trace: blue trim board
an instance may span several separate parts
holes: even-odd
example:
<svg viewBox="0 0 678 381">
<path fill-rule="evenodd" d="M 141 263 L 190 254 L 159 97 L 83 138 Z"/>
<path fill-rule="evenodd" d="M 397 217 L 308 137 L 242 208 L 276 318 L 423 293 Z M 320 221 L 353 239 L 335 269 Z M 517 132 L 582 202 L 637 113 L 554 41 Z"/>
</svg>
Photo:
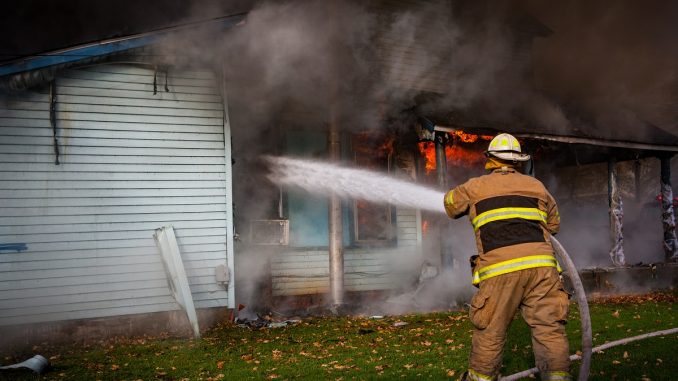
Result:
<svg viewBox="0 0 678 381">
<path fill-rule="evenodd" d="M 32 56 L 14 61 L 0 66 L 0 76 L 4 76 L 34 70 L 66 63 L 70 63 L 75 62 L 93 57 L 101 56 L 137 48 L 155 43 L 172 33 L 180 32 L 180 31 L 213 25 L 224 29 L 234 26 L 245 18 L 245 14 L 241 14 L 183 26 L 170 28 L 129 37 L 121 39 L 115 39 L 105 40 L 100 42 L 47 53 L 37 56 Z"/>
</svg>

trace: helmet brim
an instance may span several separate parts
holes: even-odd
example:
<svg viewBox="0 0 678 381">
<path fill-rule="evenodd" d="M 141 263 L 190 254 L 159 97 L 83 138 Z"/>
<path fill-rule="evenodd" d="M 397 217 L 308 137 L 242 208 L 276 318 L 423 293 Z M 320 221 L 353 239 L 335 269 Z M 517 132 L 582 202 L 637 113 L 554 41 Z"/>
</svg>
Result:
<svg viewBox="0 0 678 381">
<path fill-rule="evenodd" d="M 488 151 L 487 154 L 506 161 L 517 161 L 522 162 L 530 160 L 530 154 L 525 154 L 514 152 L 494 152 Z"/>
</svg>

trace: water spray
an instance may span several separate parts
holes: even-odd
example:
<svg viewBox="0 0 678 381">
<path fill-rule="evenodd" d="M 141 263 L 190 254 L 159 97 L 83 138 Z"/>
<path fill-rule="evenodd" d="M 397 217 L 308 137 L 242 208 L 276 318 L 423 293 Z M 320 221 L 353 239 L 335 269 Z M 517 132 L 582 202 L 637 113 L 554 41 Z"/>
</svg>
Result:
<svg viewBox="0 0 678 381">
<path fill-rule="evenodd" d="M 362 169 L 350 168 L 324 162 L 290 158 L 269 156 L 264 158 L 271 167 L 270 180 L 278 184 L 298 187 L 315 194 L 328 194 L 332 192 L 342 197 L 366 200 L 372 202 L 385 203 L 439 213 L 445 213 L 443 205 L 444 193 L 403 180 L 396 179 L 387 175 Z M 592 348 L 592 330 L 588 302 L 581 279 L 573 261 L 559 241 L 551 235 L 550 239 L 555 252 L 573 287 L 580 314 L 582 337 L 581 355 L 571 355 L 570 360 L 582 360 L 578 380 L 583 381 L 588 379 L 592 353 L 601 351 L 608 348 L 651 337 L 678 333 L 678 328 L 660 331 L 623 339 Z M 526 377 L 538 372 L 538 368 L 532 368 L 500 379 L 506 381 L 511 381 Z"/>
</svg>

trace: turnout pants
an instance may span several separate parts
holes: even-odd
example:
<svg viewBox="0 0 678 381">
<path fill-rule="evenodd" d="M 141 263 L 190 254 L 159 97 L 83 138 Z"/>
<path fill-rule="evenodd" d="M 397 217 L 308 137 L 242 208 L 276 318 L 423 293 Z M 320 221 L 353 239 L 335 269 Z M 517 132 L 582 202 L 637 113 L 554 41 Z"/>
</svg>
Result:
<svg viewBox="0 0 678 381">
<path fill-rule="evenodd" d="M 569 380 L 569 349 L 565 329 L 568 313 L 569 295 L 565 292 L 556 267 L 540 267 L 512 272 L 481 281 L 479 290 L 471 301 L 470 319 L 474 327 L 469 365 L 468 380 L 494 380 L 500 372 L 504 344 L 506 340 L 506 332 L 518 308 L 520 308 L 523 318 L 531 329 L 533 349 L 537 366 L 540 371 L 542 380 Z"/>
</svg>

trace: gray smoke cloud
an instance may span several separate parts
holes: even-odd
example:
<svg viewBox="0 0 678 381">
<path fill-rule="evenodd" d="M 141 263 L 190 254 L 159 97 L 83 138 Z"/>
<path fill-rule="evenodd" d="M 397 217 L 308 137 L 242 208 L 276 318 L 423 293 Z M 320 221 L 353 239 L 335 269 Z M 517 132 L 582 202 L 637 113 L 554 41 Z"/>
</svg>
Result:
<svg viewBox="0 0 678 381">
<path fill-rule="evenodd" d="M 268 167 L 258 159 L 263 155 L 280 155 L 285 137 L 280 126 L 294 126 L 301 130 L 325 131 L 331 119 L 337 120 L 343 132 L 384 129 L 384 121 L 416 106 L 421 115 L 448 115 L 459 110 L 476 114 L 478 120 L 554 133 L 571 134 L 593 130 L 605 137 L 619 136 L 637 138 L 655 137 L 658 131 L 673 133 L 675 86 L 675 30 L 667 29 L 676 7 L 666 2 L 656 2 L 657 8 L 624 2 L 609 6 L 578 1 L 550 5 L 535 1 L 466 2 L 415 2 L 407 5 L 385 2 L 330 1 L 263 2 L 250 11 L 244 24 L 237 26 L 218 39 L 206 34 L 176 42 L 174 48 L 197 62 L 215 57 L 224 64 L 233 132 L 235 194 L 238 229 L 246 234 L 247 220 L 275 218 L 280 189 L 266 179 Z M 564 199 L 563 243 L 574 252 L 580 266 L 608 265 L 607 199 L 599 194 L 585 201 Z M 473 253 L 472 236 L 457 226 L 451 242 L 468 242 L 458 249 L 462 258 Z M 483 170 L 451 169 L 450 176 L 456 184 Z M 626 244 L 641 249 L 640 240 L 655 234 L 633 229 Z M 647 209 L 625 201 L 632 224 Z M 567 182 L 557 178 L 552 185 L 567 190 Z M 412 123 L 402 123 L 401 128 L 412 128 Z M 598 189 L 606 192 L 605 180 Z M 653 17 L 665 10 L 665 16 Z M 627 25 L 640 25 L 636 30 Z"/>
<path fill-rule="evenodd" d="M 535 40 L 534 47 L 535 80 L 540 89 L 581 116 L 583 120 L 601 129 L 599 135 L 608 136 L 614 133 L 636 139 L 661 138 L 662 132 L 677 135 L 676 123 L 678 119 L 676 86 L 678 79 L 675 64 L 678 58 L 678 33 L 675 27 L 675 20 L 678 15 L 678 6 L 675 2 L 659 0 L 644 2 L 627 1 L 601 2 L 572 1 L 552 3 L 528 0 L 522 2 L 523 6 L 555 32 L 549 37 Z"/>
</svg>

